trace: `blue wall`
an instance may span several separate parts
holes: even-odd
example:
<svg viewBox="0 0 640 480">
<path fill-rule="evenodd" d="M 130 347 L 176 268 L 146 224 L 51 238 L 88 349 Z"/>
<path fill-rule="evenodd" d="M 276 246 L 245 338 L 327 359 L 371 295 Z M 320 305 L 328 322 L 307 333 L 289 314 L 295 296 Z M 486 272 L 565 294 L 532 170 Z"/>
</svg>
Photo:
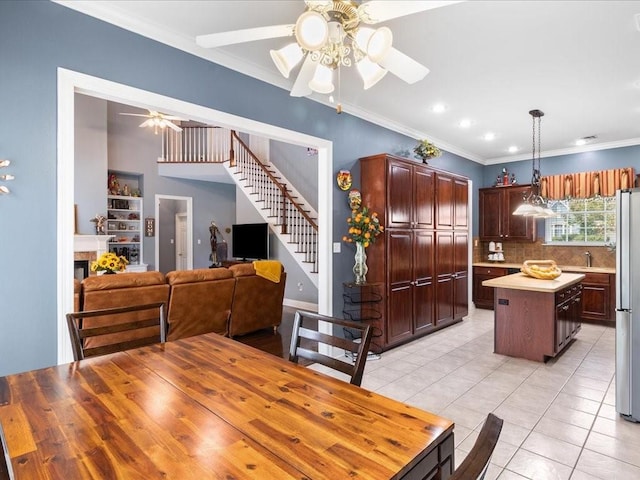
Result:
<svg viewBox="0 0 640 480">
<path fill-rule="evenodd" d="M 12 194 L 0 199 L 0 375 L 56 364 L 56 266 L 56 202 L 57 68 L 61 67 L 267 123 L 331 140 L 334 146 L 334 170 L 347 169 L 356 172 L 354 186 L 359 187 L 356 164 L 359 157 L 385 152 L 412 150 L 415 140 L 346 114 L 336 116 L 335 110 L 304 98 L 291 98 L 288 91 L 264 83 L 48 1 L 1 1 L 0 6 L 0 106 L 0 158 L 12 159 L 9 171 L 17 177 L 11 184 Z M 443 156 L 431 162 L 433 166 L 468 176 L 476 186 L 491 185 L 499 166 L 486 167 L 445 152 Z M 334 312 L 340 312 L 342 282 L 352 279 L 352 250 L 343 247 L 343 252 L 334 256 Z M 335 187 L 333 217 L 334 241 L 340 241 L 348 211 L 345 193 Z M 616 160 L 626 164 L 638 151 L 634 148 L 632 154 L 612 152 Z M 523 162 L 513 166 L 523 170 L 518 179 L 528 178 L 531 165 Z M 576 165 L 585 170 L 586 161 L 567 158 L 565 166 Z M 553 173 L 548 161 L 544 160 L 543 173 Z M 477 232 L 477 215 L 474 211 L 473 232 Z M 596 164 L 600 155 L 593 154 Z"/>
<path fill-rule="evenodd" d="M 415 140 L 345 114 L 337 117 L 334 110 L 307 99 L 290 97 L 288 91 L 260 82 L 217 65 L 50 2 L 2 1 L 0 5 L 0 104 L 2 108 L 0 119 L 0 157 L 13 160 L 9 172 L 17 177 L 11 184 L 12 194 L 0 199 L 0 286 L 0 375 L 56 364 L 56 202 L 57 68 L 61 67 L 267 123 L 331 140 L 334 144 L 334 170 L 355 168 L 357 157 L 412 147 Z M 352 252 L 345 248 L 342 253 L 334 256 L 334 296 L 340 299 L 342 282 L 351 279 Z M 334 193 L 334 241 L 340 241 L 348 211 L 343 192 L 336 187 Z M 474 163 L 455 157 L 454 165 L 468 165 L 459 171 L 469 170 Z"/>
</svg>

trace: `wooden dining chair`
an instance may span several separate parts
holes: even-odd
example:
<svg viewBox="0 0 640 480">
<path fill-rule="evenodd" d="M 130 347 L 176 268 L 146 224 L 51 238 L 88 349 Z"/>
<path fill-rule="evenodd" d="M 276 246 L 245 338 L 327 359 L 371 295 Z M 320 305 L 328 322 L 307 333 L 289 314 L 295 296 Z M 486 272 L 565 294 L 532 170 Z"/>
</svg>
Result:
<svg viewBox="0 0 640 480">
<path fill-rule="evenodd" d="M 14 480 L 14 476 L 7 446 L 6 440 L 3 429 L 0 423 L 0 480 Z"/>
<path fill-rule="evenodd" d="M 166 339 L 166 317 L 165 312 L 166 306 L 165 302 L 70 313 L 66 315 L 75 360 L 81 360 L 88 357 L 117 352 L 155 343 L 164 343 Z M 89 322 L 85 319 L 100 320 L 98 324 Z"/>
<path fill-rule="evenodd" d="M 309 312 L 296 311 L 293 326 L 289 355 L 289 360 L 298 364 L 300 358 L 316 363 L 321 364 L 351 376 L 350 383 L 360 387 L 371 340 L 372 328 L 366 323 L 349 321 Z M 321 344 L 342 349 L 353 361 L 346 362 L 318 352 L 317 347 Z M 332 334 L 323 333 L 318 330 L 318 322 L 325 322 L 331 325 Z M 345 338 L 339 334 L 346 333 Z"/>
<path fill-rule="evenodd" d="M 499 438 L 504 421 L 490 412 L 473 447 L 466 457 L 448 480 L 479 480 L 484 479 L 491 457 Z"/>
</svg>

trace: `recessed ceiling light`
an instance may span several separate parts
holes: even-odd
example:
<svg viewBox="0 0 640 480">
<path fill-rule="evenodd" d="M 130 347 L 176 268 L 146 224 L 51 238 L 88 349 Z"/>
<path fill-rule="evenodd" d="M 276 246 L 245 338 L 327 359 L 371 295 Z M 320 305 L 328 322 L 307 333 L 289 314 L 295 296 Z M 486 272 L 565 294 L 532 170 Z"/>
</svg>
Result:
<svg viewBox="0 0 640 480">
<path fill-rule="evenodd" d="M 592 136 L 583 137 L 577 140 L 576 139 L 575 145 L 578 146 L 582 146 L 586 144 L 591 142 L 597 138 L 595 135 L 590 135 Z"/>
<path fill-rule="evenodd" d="M 519 151 L 519 148 L 516 146 L 510 146 L 508 149 L 509 153 L 515 153 Z"/>
<path fill-rule="evenodd" d="M 445 104 L 439 103 L 434 105 L 433 105 L 431 109 L 434 113 L 442 113 L 446 111 L 447 110 L 447 106 Z"/>
<path fill-rule="evenodd" d="M 483 137 L 484 140 L 487 141 L 491 141 L 495 139 L 496 137 L 495 133 L 491 132 L 487 132 Z"/>
<path fill-rule="evenodd" d="M 462 119 L 458 124 L 460 128 L 468 128 L 470 127 L 472 123 L 470 119 Z"/>
</svg>

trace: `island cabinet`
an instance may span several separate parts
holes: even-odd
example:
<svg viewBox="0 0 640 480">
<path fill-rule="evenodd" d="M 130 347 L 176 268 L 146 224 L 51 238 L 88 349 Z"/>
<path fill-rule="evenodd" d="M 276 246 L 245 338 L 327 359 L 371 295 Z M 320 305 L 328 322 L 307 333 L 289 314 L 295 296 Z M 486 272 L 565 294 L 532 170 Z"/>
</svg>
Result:
<svg viewBox="0 0 640 480">
<path fill-rule="evenodd" d="M 473 266 L 473 291 L 472 298 L 476 308 L 490 309 L 494 309 L 494 288 L 492 287 L 483 286 L 482 283 L 486 280 L 503 276 L 508 274 L 508 268 L 496 267 Z"/>
<path fill-rule="evenodd" d="M 531 217 L 515 216 L 511 214 L 523 201 L 523 197 L 530 192 L 530 185 L 485 188 L 479 189 L 479 236 L 482 241 L 535 241 L 536 237 L 535 225 L 535 219 Z"/>
<path fill-rule="evenodd" d="M 367 249 L 368 282 L 381 282 L 384 286 L 383 317 L 381 321 L 383 349 L 387 349 L 460 321 L 468 312 L 467 286 L 468 278 L 468 179 L 403 158 L 387 154 L 381 154 L 363 158 L 359 162 L 363 205 L 378 213 L 386 231 Z"/>
<path fill-rule="evenodd" d="M 580 316 L 582 288 L 581 282 L 585 275 L 580 274 L 564 273 L 554 280 L 542 280 L 529 277 L 522 273 L 518 273 L 484 281 L 482 285 L 495 288 L 494 309 L 494 349 L 495 353 L 542 362 L 555 356 L 567 347 L 580 329 Z"/>
</svg>

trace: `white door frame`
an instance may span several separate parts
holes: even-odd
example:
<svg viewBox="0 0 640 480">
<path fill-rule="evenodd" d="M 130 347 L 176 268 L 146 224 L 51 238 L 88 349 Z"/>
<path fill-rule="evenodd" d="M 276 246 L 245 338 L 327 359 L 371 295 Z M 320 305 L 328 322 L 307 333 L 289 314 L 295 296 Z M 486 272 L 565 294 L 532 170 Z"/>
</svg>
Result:
<svg viewBox="0 0 640 480">
<path fill-rule="evenodd" d="M 192 197 L 168 195 L 162 194 L 156 194 L 154 202 L 156 223 L 155 242 L 155 252 L 154 265 L 157 271 L 159 267 L 159 258 L 160 230 L 161 228 L 159 218 L 160 220 L 159 208 L 161 199 L 167 200 L 186 201 L 187 229 L 187 269 L 193 269 L 193 201 Z"/>
<path fill-rule="evenodd" d="M 333 148 L 332 141 L 256 121 L 96 77 L 59 67 L 57 71 L 57 112 L 57 213 L 57 342 L 58 364 L 73 361 L 73 356 L 65 319 L 66 312 L 73 311 L 73 287 L 74 177 L 74 95 L 78 93 L 143 108 L 149 108 L 181 116 L 205 123 L 210 123 L 283 142 L 305 147 L 317 148 L 318 154 L 318 259 L 319 264 L 318 305 L 319 313 L 331 315 L 333 310 L 333 260 L 332 255 L 333 223 Z"/>
</svg>

